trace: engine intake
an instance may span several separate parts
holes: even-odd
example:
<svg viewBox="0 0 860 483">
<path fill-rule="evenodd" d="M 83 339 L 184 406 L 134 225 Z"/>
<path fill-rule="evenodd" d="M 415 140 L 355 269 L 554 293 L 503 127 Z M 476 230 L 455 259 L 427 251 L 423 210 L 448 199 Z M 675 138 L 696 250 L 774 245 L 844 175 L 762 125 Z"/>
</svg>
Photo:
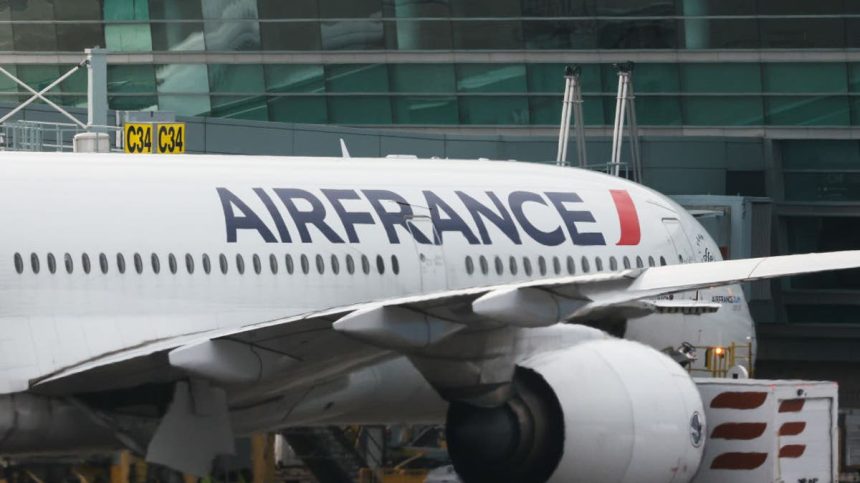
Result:
<svg viewBox="0 0 860 483">
<path fill-rule="evenodd" d="M 523 362 L 516 372 L 514 380 L 515 396 L 502 407 L 481 408 L 462 403 L 451 403 L 448 414 L 447 429 L 449 452 L 456 470 L 466 483 L 513 481 L 525 483 L 562 482 L 687 482 L 693 477 L 701 460 L 704 435 L 704 413 L 700 396 L 692 380 L 683 368 L 662 353 L 638 343 L 614 339 L 587 342 L 564 350 L 541 354 Z"/>
</svg>

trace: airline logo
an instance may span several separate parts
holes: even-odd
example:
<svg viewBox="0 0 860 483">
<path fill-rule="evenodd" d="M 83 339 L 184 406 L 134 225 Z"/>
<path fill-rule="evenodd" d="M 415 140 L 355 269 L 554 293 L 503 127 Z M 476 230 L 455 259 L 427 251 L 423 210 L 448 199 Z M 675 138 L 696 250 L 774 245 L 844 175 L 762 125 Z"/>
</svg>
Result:
<svg viewBox="0 0 860 483">
<path fill-rule="evenodd" d="M 457 235 L 473 245 L 489 245 L 494 243 L 487 226 L 493 225 L 509 240 L 518 246 L 527 237 L 544 246 L 558 246 L 566 243 L 581 246 L 596 246 L 607 245 L 604 233 L 595 230 L 595 216 L 575 192 L 550 192 L 514 191 L 504 196 L 491 191 L 469 194 L 463 191 L 454 191 L 453 196 L 444 197 L 431 190 L 422 191 L 423 199 L 418 203 L 411 203 L 395 191 L 376 189 L 320 189 L 321 196 L 306 190 L 294 188 L 253 189 L 256 198 L 265 207 L 266 213 L 258 213 L 244 200 L 226 187 L 217 187 L 224 215 L 227 243 L 236 243 L 240 232 L 256 232 L 266 243 L 313 243 L 322 237 L 332 243 L 360 243 L 357 225 L 380 225 L 391 244 L 399 244 L 405 239 L 411 239 L 420 244 L 440 244 Z M 609 190 L 620 224 L 620 238 L 614 245 L 639 245 L 641 235 L 638 213 L 631 197 L 626 190 Z M 433 234 L 423 231 L 409 221 L 415 218 L 430 218 Z M 279 206 L 285 208 L 295 228 L 295 233 L 288 228 Z M 555 219 L 558 224 L 546 229 L 546 219 Z M 532 219 L 538 211 L 541 218 L 540 224 Z M 335 217 L 340 223 L 332 223 Z"/>
</svg>

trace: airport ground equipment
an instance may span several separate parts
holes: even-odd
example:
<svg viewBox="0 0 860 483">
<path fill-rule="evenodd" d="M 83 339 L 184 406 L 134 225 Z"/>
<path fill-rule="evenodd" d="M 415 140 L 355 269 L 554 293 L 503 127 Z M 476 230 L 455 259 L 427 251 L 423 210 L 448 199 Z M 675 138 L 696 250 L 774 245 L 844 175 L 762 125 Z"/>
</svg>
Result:
<svg viewBox="0 0 860 483">
<path fill-rule="evenodd" d="M 704 452 L 699 470 L 691 483 L 716 483 L 720 482 L 753 483 L 776 481 L 791 482 L 837 482 L 838 427 L 837 383 L 790 380 L 767 380 L 706 378 L 695 381 L 704 403 L 705 415 L 700 435 L 692 425 L 691 438 L 704 437 Z"/>
</svg>

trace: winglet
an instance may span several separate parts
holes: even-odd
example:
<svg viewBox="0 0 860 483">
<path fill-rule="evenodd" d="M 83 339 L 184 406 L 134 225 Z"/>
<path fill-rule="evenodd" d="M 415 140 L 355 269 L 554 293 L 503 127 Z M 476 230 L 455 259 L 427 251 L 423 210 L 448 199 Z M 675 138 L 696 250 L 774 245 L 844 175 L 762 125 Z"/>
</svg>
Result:
<svg viewBox="0 0 860 483">
<path fill-rule="evenodd" d="M 350 154 L 343 138 L 340 138 L 340 145 L 342 154 L 342 158 L 346 159 L 351 158 Z"/>
</svg>

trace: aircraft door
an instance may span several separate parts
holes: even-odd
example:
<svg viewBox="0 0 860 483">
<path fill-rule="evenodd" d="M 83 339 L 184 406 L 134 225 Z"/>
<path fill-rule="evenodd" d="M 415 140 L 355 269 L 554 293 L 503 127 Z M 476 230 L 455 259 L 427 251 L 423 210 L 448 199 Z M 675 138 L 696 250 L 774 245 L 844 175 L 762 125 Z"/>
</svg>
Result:
<svg viewBox="0 0 860 483">
<path fill-rule="evenodd" d="M 422 292 L 430 292 L 436 290 L 443 290 L 447 288 L 447 275 L 443 248 L 441 244 L 430 243 L 426 244 L 418 243 L 416 239 L 425 238 L 433 242 L 440 239 L 429 217 L 421 216 L 413 216 L 407 222 L 407 226 L 413 234 L 413 240 L 419 267 L 421 287 Z M 422 234 L 415 237 L 416 231 Z"/>
<path fill-rule="evenodd" d="M 674 247 L 682 263 L 691 263 L 694 259 L 694 253 L 692 245 L 679 220 L 675 218 L 662 218 L 663 225 L 667 232 L 669 240 Z"/>
</svg>

